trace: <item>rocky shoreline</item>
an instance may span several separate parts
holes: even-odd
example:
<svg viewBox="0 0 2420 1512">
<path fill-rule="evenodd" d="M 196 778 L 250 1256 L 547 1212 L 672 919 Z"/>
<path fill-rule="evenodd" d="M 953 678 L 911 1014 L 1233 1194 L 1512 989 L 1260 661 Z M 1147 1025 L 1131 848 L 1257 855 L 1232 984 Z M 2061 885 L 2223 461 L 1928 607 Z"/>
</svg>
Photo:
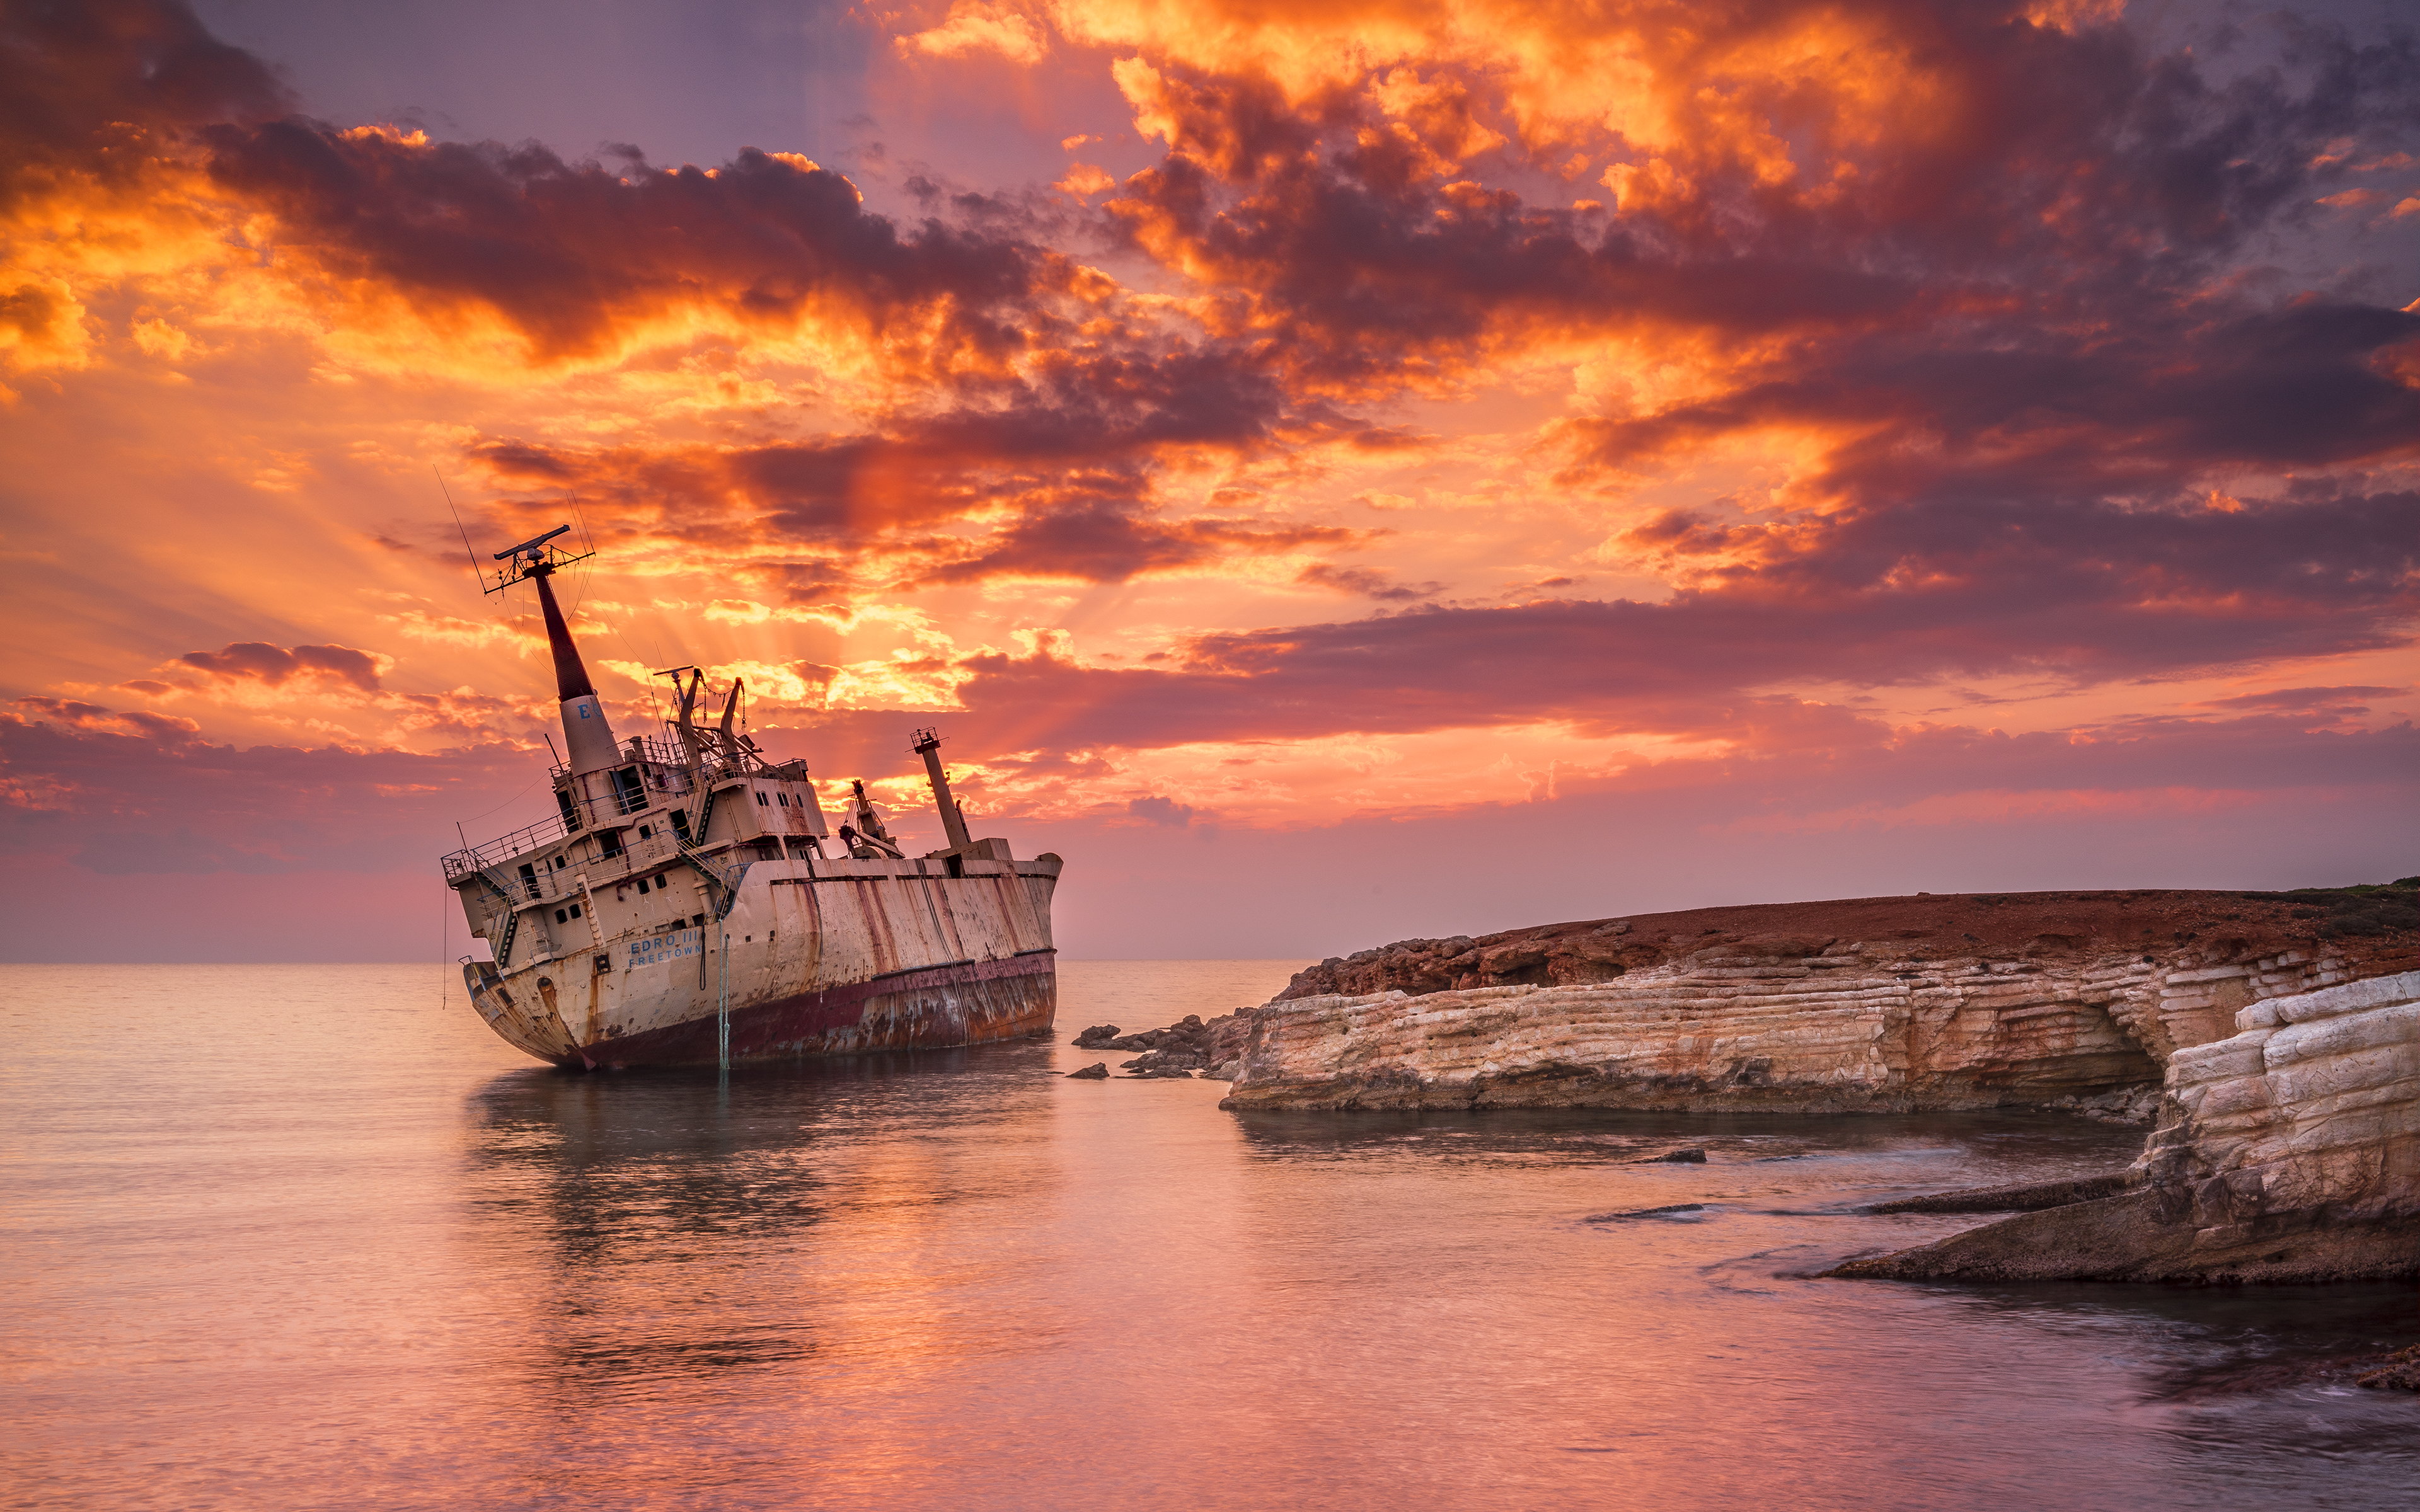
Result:
<svg viewBox="0 0 2420 1512">
<path fill-rule="evenodd" d="M 1206 1075 L 1231 1083 L 1222 1108 L 1353 1110 L 1580 1106 L 1696 1111 L 1885 1112 L 2026 1106 L 2156 1126 L 2136 1166 L 2092 1183 L 1918 1197 L 1893 1210 L 2014 1213 L 1937 1243 L 1840 1266 L 1838 1276 L 2279 1282 L 2420 1276 L 2420 957 L 2413 949 L 2420 878 L 2393 885 L 2282 894 L 2184 891 L 1954 895 L 1712 909 L 1404 942 L 1308 967 L 1268 1004 L 1129 1036 L 1102 1025 L 1077 1043 L 1140 1053 L 1125 1067 L 1134 1077 Z"/>
</svg>

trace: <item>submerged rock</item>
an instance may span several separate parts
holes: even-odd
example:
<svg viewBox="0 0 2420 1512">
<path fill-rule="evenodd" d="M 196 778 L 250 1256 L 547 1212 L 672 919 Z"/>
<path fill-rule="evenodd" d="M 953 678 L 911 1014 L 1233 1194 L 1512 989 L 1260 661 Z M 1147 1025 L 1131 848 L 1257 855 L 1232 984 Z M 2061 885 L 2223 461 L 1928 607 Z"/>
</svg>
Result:
<svg viewBox="0 0 2420 1512">
<path fill-rule="evenodd" d="M 1122 1063 L 1122 1070 L 1145 1074 L 1165 1071 L 1200 1072 L 1209 1078 L 1231 1080 L 1242 1061 L 1249 1009 L 1205 1021 L 1194 1014 L 1163 1028 L 1121 1035 L 1114 1025 L 1084 1029 L 1075 1042 L 1083 1048 L 1140 1051 L 1138 1058 Z"/>
<path fill-rule="evenodd" d="M 1707 1153 L 1701 1147 L 1673 1150 L 1630 1162 L 1629 1164 L 1704 1164 L 1707 1160 Z"/>
<path fill-rule="evenodd" d="M 2058 1207 L 2117 1195 L 2141 1183 L 2140 1173 L 2130 1170 L 2086 1178 L 1962 1190 L 1904 1198 L 1870 1205 L 1862 1211 L 1871 1213 L 1941 1212 L 1945 1213 L 2028 1211 Z"/>
</svg>

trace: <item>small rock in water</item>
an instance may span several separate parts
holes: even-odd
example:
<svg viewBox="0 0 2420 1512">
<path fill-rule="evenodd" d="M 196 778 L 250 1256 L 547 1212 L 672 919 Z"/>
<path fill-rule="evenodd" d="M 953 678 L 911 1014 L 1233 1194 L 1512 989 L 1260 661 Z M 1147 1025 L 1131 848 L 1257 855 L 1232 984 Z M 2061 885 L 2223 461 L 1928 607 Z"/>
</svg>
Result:
<svg viewBox="0 0 2420 1512">
<path fill-rule="evenodd" d="M 2420 1346 L 2412 1346 L 2391 1357 L 2392 1363 L 2385 1368 L 2373 1371 L 2359 1378 L 2357 1385 L 2374 1389 L 2397 1389 L 2420 1392 Z"/>
<path fill-rule="evenodd" d="M 1078 1079 L 1108 1079 L 1110 1073 L 1106 1062 L 1096 1062 L 1090 1066 L 1066 1073 L 1067 1077 Z"/>
<path fill-rule="evenodd" d="M 1629 1164 L 1704 1164 L 1707 1160 L 1706 1150 L 1700 1147 L 1668 1151 L 1665 1153 L 1634 1161 Z"/>
<path fill-rule="evenodd" d="M 1121 1030 L 1114 1024 L 1086 1027 L 1070 1042 L 1078 1048 L 1106 1048 L 1106 1041 L 1115 1039 Z"/>
</svg>

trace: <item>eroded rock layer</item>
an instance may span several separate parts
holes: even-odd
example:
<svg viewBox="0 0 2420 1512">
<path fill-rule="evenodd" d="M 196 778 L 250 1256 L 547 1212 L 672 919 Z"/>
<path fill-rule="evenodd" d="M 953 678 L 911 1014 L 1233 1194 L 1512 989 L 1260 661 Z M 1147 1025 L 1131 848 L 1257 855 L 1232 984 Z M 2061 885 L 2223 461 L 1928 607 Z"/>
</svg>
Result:
<svg viewBox="0 0 2420 1512">
<path fill-rule="evenodd" d="M 2326 908 L 2296 895 L 2165 892 L 1949 896 L 1723 909 L 1550 926 L 1485 937 L 1411 941 L 1307 969 L 1272 1003 L 1207 1026 L 1213 1073 L 1231 1079 L 1230 1107 L 1350 1108 L 1578 1105 L 1695 1110 L 1899 1111 L 2011 1105 L 2059 1106 L 2149 1121 L 2164 1065 L 2179 1050 L 2225 1038 L 2246 1005 L 2391 972 L 2412 952 L 2409 933 L 2367 924 L 2348 929 Z"/>
<path fill-rule="evenodd" d="M 2030 1212 L 1929 1244 L 1840 1267 L 1838 1275 L 1898 1279 L 2307 1282 L 2420 1276 L 2420 971 L 2410 971 L 2257 1002 L 2238 1011 L 2232 1037 L 2176 1051 L 2169 1062 L 2161 1121 L 2126 1187 L 2115 1195 Z"/>
</svg>

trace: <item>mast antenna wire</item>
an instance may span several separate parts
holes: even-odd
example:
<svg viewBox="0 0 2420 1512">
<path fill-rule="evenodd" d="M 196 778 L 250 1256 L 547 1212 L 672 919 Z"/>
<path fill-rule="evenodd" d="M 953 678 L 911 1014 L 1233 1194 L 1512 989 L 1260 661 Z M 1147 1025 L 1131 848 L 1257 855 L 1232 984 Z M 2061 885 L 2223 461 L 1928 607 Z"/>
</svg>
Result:
<svg viewBox="0 0 2420 1512">
<path fill-rule="evenodd" d="M 593 531 L 578 493 L 566 494 L 566 501 L 573 509 L 586 552 L 593 556 L 596 552 Z M 617 620 L 612 630 L 615 637 L 631 654 L 634 660 L 643 659 L 641 651 L 629 640 L 622 621 Z M 651 711 L 658 722 L 663 722 L 663 714 L 650 679 L 647 685 L 650 698 Z M 662 647 L 657 637 L 650 635 L 652 661 L 663 661 Z M 587 588 L 588 579 L 582 576 L 581 592 L 583 597 Z"/>
<path fill-rule="evenodd" d="M 583 561 L 596 554 L 593 532 L 577 492 L 565 495 L 565 501 L 573 510 L 583 546 Z M 570 612 L 576 616 L 584 603 L 585 595 L 592 586 L 593 570 L 584 566 L 580 569 Z M 631 643 L 624 628 L 621 616 L 608 628 L 631 655 L 633 661 L 646 659 L 636 646 Z M 650 679 L 646 684 L 652 716 L 658 723 L 663 722 L 662 711 Z M 653 659 L 664 659 L 659 655 Z"/>
<path fill-rule="evenodd" d="M 484 573 L 478 564 L 476 554 L 468 539 L 467 529 L 460 518 L 458 508 L 451 498 L 450 488 L 433 462 L 431 467 L 455 519 L 476 579 L 482 588 L 484 597 L 488 590 Z"/>
</svg>

